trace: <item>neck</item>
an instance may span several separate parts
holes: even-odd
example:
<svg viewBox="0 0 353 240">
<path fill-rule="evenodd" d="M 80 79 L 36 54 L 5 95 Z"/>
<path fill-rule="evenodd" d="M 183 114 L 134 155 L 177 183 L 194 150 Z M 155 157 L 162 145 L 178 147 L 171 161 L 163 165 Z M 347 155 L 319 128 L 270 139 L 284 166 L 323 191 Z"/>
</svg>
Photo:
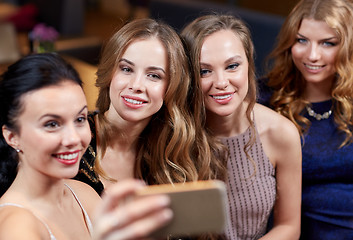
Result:
<svg viewBox="0 0 353 240">
<path fill-rule="evenodd" d="M 19 195 L 22 201 L 27 202 L 34 204 L 37 202 L 43 203 L 46 202 L 50 204 L 57 204 L 61 202 L 64 196 L 64 192 L 67 190 L 64 184 L 66 180 L 62 179 L 54 179 L 40 173 L 33 171 L 33 169 L 24 169 L 21 166 L 13 183 L 10 188 L 12 192 Z"/>
<path fill-rule="evenodd" d="M 246 102 L 243 102 L 236 111 L 229 115 L 223 116 L 217 114 L 213 112 L 207 111 L 207 117 L 206 124 L 208 128 L 212 131 L 215 136 L 220 137 L 229 137 L 238 135 L 246 131 L 249 126 L 249 123 L 246 117 L 246 109 L 248 105 Z"/>
<path fill-rule="evenodd" d="M 327 81 L 316 83 L 307 82 L 304 94 L 305 99 L 309 101 L 310 102 L 320 102 L 331 99 L 332 86 L 333 82 L 334 81 L 328 81 L 327 79 Z"/>
<path fill-rule="evenodd" d="M 130 145 L 136 144 L 137 140 L 150 121 L 150 118 L 139 121 L 129 121 L 121 118 L 114 110 L 110 109 L 104 114 L 110 124 L 112 124 L 118 132 L 112 134 L 115 138 L 111 140 L 114 142 L 113 145 L 117 144 L 123 146 L 121 145 L 126 145 L 127 148 Z"/>
</svg>

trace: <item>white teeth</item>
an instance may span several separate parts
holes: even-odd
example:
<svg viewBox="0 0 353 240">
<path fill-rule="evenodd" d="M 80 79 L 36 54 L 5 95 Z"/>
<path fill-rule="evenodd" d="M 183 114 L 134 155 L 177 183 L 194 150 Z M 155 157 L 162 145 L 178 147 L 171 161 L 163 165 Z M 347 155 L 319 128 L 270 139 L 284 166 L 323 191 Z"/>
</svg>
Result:
<svg viewBox="0 0 353 240">
<path fill-rule="evenodd" d="M 213 98 L 217 100 L 224 99 L 231 97 L 231 94 L 227 95 L 217 96 L 212 96 Z"/>
<path fill-rule="evenodd" d="M 123 98 L 128 102 L 134 104 L 141 104 L 144 102 L 140 101 L 139 101 L 127 98 Z"/>
<path fill-rule="evenodd" d="M 73 154 L 61 154 L 57 155 L 57 157 L 65 160 L 71 160 L 77 158 L 78 154 L 79 153 L 75 153 Z"/>
<path fill-rule="evenodd" d="M 312 70 L 317 70 L 322 68 L 322 66 L 313 66 L 305 64 L 306 67 Z"/>
</svg>

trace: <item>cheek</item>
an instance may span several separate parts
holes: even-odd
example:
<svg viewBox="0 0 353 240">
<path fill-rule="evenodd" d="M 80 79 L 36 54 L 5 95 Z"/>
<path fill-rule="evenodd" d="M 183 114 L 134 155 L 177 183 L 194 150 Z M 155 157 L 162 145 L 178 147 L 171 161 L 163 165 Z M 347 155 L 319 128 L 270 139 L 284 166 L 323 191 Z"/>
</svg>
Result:
<svg viewBox="0 0 353 240">
<path fill-rule="evenodd" d="M 153 98 L 158 101 L 164 101 L 164 99 L 166 92 L 167 88 L 167 84 L 161 83 L 162 84 L 157 84 L 150 87 Z"/>
<path fill-rule="evenodd" d="M 88 121 L 86 127 L 84 127 L 82 128 L 80 133 L 83 147 L 86 148 L 87 148 L 91 140 L 91 133 L 90 128 L 88 124 Z"/>
<path fill-rule="evenodd" d="M 117 91 L 123 89 L 126 85 L 127 87 L 128 81 L 127 77 L 122 74 L 117 73 L 113 78 L 110 84 L 110 89 L 114 91 Z"/>
<path fill-rule="evenodd" d="M 203 79 L 199 80 L 201 81 L 201 89 L 203 93 L 204 94 L 206 95 L 211 88 L 212 86 L 212 80 L 210 79 Z"/>
<path fill-rule="evenodd" d="M 335 63 L 337 58 L 338 50 L 334 50 L 330 51 L 324 52 L 324 56 L 327 62 L 334 64 Z"/>
<path fill-rule="evenodd" d="M 301 51 L 297 45 L 293 45 L 293 47 L 291 49 L 292 60 L 295 62 L 296 61 L 298 57 L 300 57 L 302 51 Z"/>
</svg>

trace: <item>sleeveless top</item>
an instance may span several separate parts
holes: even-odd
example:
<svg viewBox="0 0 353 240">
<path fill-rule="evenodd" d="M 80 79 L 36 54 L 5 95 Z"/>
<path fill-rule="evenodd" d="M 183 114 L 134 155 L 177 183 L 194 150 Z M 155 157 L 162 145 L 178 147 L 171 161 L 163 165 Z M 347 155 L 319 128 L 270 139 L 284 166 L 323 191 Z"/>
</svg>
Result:
<svg viewBox="0 0 353 240">
<path fill-rule="evenodd" d="M 84 219 L 88 229 L 90 235 L 92 235 L 92 229 L 93 231 L 92 223 L 88 215 L 83 206 L 79 200 L 77 196 L 74 192 L 72 188 L 66 184 L 64 185 L 70 190 L 73 195 L 75 199 L 79 205 L 83 213 Z M 33 215 L 38 218 L 39 221 L 42 222 L 48 231 L 51 240 L 56 240 L 56 239 L 49 227 L 41 218 L 34 213 L 32 212 Z M 0 204 L 0 207 L 11 206 L 13 206 L 25 209 L 27 209 L 23 206 L 18 204 L 12 203 L 2 203 L 4 204 Z"/>
<path fill-rule="evenodd" d="M 334 118 L 334 114 L 331 114 L 328 119 L 323 119 L 319 121 L 309 115 L 305 108 L 301 115 L 307 118 L 311 123 L 309 128 L 302 139 L 302 188 L 301 239 L 318 239 L 322 240 L 341 239 L 353 239 L 353 154 L 353 144 L 348 144 L 343 147 L 339 147 L 345 138 L 345 134 L 339 130 Z M 260 83 L 260 103 L 271 107 L 270 101 L 273 91 L 267 84 L 268 79 L 260 79 L 258 83 Z M 317 113 L 322 114 L 332 109 L 334 102 L 330 100 L 319 102 L 311 103 L 311 108 Z"/>
<path fill-rule="evenodd" d="M 244 133 L 233 137 L 225 138 L 220 139 L 229 148 L 229 157 L 227 165 L 228 172 L 227 187 L 227 191 L 229 206 L 229 217 L 226 232 L 227 239 L 236 240 L 243 240 L 258 239 L 266 233 L 269 217 L 274 205 L 276 196 L 276 188 L 275 169 L 264 152 L 255 124 L 256 140 L 248 153 L 254 162 L 254 164 L 247 157 L 244 151 L 244 147 L 249 140 L 251 135 L 251 131 L 249 127 Z"/>
</svg>

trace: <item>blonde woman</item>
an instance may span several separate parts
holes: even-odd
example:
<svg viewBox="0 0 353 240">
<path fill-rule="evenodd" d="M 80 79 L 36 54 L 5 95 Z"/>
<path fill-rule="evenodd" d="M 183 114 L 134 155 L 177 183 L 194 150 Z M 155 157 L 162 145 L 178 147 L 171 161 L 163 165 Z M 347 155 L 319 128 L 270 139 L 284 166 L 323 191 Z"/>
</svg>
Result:
<svg viewBox="0 0 353 240">
<path fill-rule="evenodd" d="M 353 20 L 353 2 L 344 0 L 305 0 L 299 2 L 290 13 L 285 22 L 278 37 L 278 43 L 271 56 L 273 66 L 260 90 L 261 96 L 260 100 L 293 122 L 302 136 L 303 168 L 302 223 L 302 239 L 353 239 L 353 191 L 353 178 L 351 173 L 353 169 L 352 146 L 353 88 L 353 31 L 350 24 Z"/>
<path fill-rule="evenodd" d="M 191 85 L 187 59 L 180 38 L 170 26 L 151 19 L 138 19 L 127 24 L 117 31 L 104 48 L 97 73 L 97 85 L 100 90 L 97 102 L 98 112 L 89 118 L 93 137 L 89 148 L 82 160 L 80 172 L 76 178 L 86 182 L 95 188 L 97 192 L 101 193 L 103 188 L 123 179 L 136 178 L 144 180 L 148 184 L 172 183 L 210 179 L 224 179 L 225 161 L 215 157 L 216 152 L 221 156 L 225 154 L 216 143 L 214 150 L 219 147 L 219 151 L 211 151 L 207 138 L 199 123 L 194 121 L 191 112 L 193 105 L 188 99 L 188 89 Z"/>
<path fill-rule="evenodd" d="M 256 84 L 253 57 L 253 46 L 249 31 L 243 22 L 233 16 L 221 15 L 206 15 L 198 18 L 185 27 L 182 33 L 193 71 L 193 79 L 198 87 L 191 90 L 197 93 L 201 92 L 203 96 L 205 116 L 204 126 L 208 133 L 222 141 L 228 147 L 229 155 L 227 166 L 228 172 L 227 182 L 230 217 L 226 235 L 228 239 L 298 239 L 300 226 L 301 166 L 301 152 L 299 135 L 294 125 L 287 119 L 268 108 L 256 103 Z M 274 227 L 267 233 L 265 232 L 272 209 L 274 214 Z"/>
</svg>

